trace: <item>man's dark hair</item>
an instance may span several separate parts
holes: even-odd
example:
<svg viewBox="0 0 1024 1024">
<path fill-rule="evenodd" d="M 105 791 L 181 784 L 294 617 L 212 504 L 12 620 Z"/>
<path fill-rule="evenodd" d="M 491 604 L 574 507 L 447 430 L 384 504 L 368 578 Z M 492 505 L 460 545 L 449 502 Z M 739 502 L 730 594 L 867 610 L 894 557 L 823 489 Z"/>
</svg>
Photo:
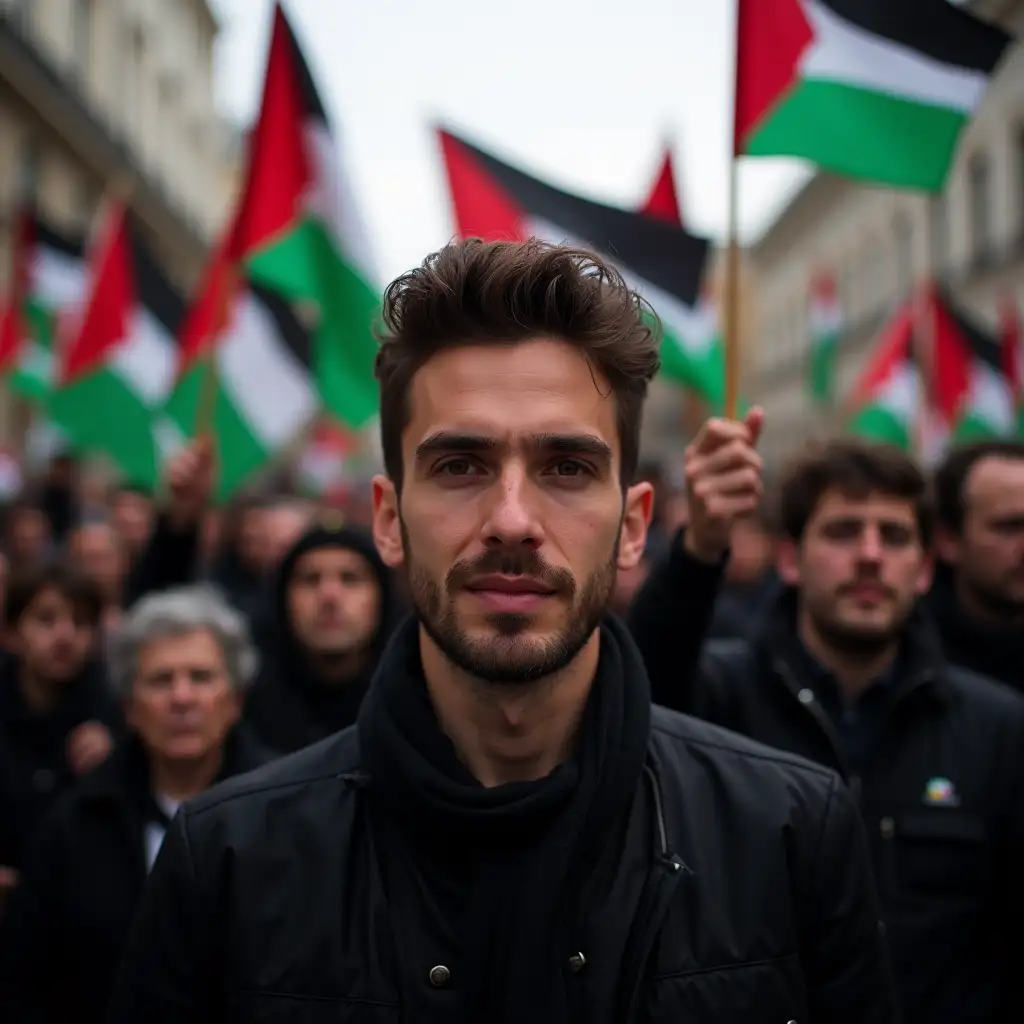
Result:
<svg viewBox="0 0 1024 1024">
<path fill-rule="evenodd" d="M 102 596 L 96 584 L 88 577 L 61 561 L 54 561 L 14 574 L 8 586 L 4 611 L 4 623 L 9 628 L 14 628 L 38 595 L 47 590 L 55 590 L 70 603 L 77 613 L 94 626 L 99 624 L 103 608 Z"/>
<path fill-rule="evenodd" d="M 380 385 L 380 423 L 385 469 L 397 488 L 401 486 L 402 468 L 401 435 L 410 418 L 409 397 L 411 382 L 417 371 L 439 352 L 470 345 L 512 345 L 535 338 L 558 339 L 581 349 L 595 371 L 607 380 L 616 399 L 623 487 L 632 483 L 637 468 L 643 406 L 649 383 L 660 367 L 657 319 L 642 298 L 630 290 L 619 273 L 591 252 L 532 239 L 526 242 L 489 242 L 473 239 L 451 243 L 425 259 L 422 265 L 393 281 L 384 295 L 384 329 L 375 372 Z"/>
<path fill-rule="evenodd" d="M 934 473 L 934 487 L 937 522 L 958 536 L 962 531 L 966 509 L 964 492 L 967 481 L 976 465 L 987 458 L 995 458 L 1024 461 L 1024 442 L 1008 440 L 987 440 L 953 448 Z"/>
<path fill-rule="evenodd" d="M 840 439 L 813 446 L 795 459 L 783 474 L 779 482 L 778 519 L 782 535 L 794 541 L 800 541 L 822 497 L 829 491 L 836 491 L 855 501 L 876 494 L 913 503 L 918 529 L 925 546 L 931 542 L 932 518 L 927 479 L 916 461 L 897 447 L 852 439 Z"/>
</svg>

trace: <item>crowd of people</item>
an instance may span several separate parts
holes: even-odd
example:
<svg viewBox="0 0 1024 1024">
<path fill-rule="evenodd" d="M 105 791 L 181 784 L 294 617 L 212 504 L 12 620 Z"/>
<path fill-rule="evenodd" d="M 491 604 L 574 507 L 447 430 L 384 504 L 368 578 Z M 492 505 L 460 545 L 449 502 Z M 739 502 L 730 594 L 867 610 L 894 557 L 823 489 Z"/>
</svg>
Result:
<svg viewBox="0 0 1024 1024">
<path fill-rule="evenodd" d="M 449 1016 L 456 998 L 479 1008 L 502 1002 L 507 1020 L 771 1020 L 1005 1023 L 1024 1020 L 1021 917 L 1024 895 L 1024 444 L 991 441 L 954 451 L 931 476 L 900 450 L 844 439 L 798 451 L 766 491 L 756 444 L 762 416 L 710 421 L 681 456 L 682 476 L 636 463 L 640 400 L 628 416 L 629 373 L 647 385 L 635 353 L 654 343 L 630 302 L 593 297 L 616 277 L 573 250 L 459 243 L 407 279 L 391 310 L 392 348 L 379 367 L 387 483 L 344 510 L 283 493 L 213 509 L 214 448 L 202 438 L 172 460 L 159 496 L 129 488 L 84 495 L 73 457 L 64 456 L 4 515 L 3 650 L 0 660 L 0 1020 L 21 1022 L 221 1020 L 320 1020 L 343 1004 L 383 1022 L 423 998 L 426 1020 Z M 516 698 L 501 709 L 510 745 L 528 732 L 532 681 L 563 676 L 601 635 L 568 736 L 599 734 L 601 744 L 575 739 L 522 775 L 484 748 L 466 695 L 431 667 L 442 654 L 468 678 L 492 681 Z M 564 594 L 568 609 L 558 637 L 521 665 L 512 639 L 541 599 Z M 477 431 L 532 429 L 533 402 L 541 403 L 534 449 L 438 428 L 461 409 Z M 452 594 L 480 593 L 490 638 L 472 637 Z M 610 324 L 635 346 L 630 358 L 587 345 Z M 593 372 L 608 379 L 621 415 L 592 410 Z M 461 556 L 455 534 L 472 507 L 484 546 Z M 528 501 L 523 465 L 542 457 L 556 467 Z M 555 938 L 570 954 L 554 983 L 538 959 Z M 499 340 L 447 350 L 444 335 Z M 400 363 L 415 343 L 427 353 L 412 367 Z M 555 285 L 592 300 L 559 303 Z M 452 935 L 454 919 L 471 928 L 472 942 Z M 622 453 L 597 439 L 618 430 Z M 547 705 L 541 732 L 564 713 Z M 536 835 L 537 863 L 519 860 Z M 517 275 L 550 282 L 529 292 Z M 565 976 L 587 980 L 577 996 Z"/>
</svg>

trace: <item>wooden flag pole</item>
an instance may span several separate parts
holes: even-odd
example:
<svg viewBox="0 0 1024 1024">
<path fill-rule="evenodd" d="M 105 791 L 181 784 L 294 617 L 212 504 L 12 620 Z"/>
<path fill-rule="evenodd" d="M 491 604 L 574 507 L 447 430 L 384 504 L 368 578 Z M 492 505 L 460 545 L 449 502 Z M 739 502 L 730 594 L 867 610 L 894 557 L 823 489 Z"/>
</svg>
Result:
<svg viewBox="0 0 1024 1024">
<path fill-rule="evenodd" d="M 215 288 L 211 326 L 202 359 L 200 384 L 194 431 L 195 438 L 207 438 L 213 436 L 218 387 L 217 356 L 217 346 L 220 338 L 227 326 L 235 287 L 235 273 L 233 267 L 228 264 Z"/>
<path fill-rule="evenodd" d="M 740 355 L 739 334 L 739 278 L 740 270 L 738 228 L 738 157 L 734 154 L 730 159 L 728 190 L 728 228 L 723 303 L 723 336 L 725 371 L 724 416 L 729 419 L 737 418 L 739 402 Z"/>
</svg>

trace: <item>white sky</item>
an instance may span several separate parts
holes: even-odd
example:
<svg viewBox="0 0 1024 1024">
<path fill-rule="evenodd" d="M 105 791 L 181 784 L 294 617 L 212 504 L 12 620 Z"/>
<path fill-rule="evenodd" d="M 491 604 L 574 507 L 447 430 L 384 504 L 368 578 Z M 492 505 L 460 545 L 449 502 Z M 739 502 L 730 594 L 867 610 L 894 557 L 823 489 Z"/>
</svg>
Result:
<svg viewBox="0 0 1024 1024">
<path fill-rule="evenodd" d="M 612 204 L 635 205 L 643 199 L 659 164 L 664 141 L 671 139 L 688 226 L 705 234 L 722 235 L 727 215 L 726 178 L 732 81 L 732 3 L 715 0 L 291 0 L 285 5 L 327 106 L 370 231 L 378 267 L 386 280 L 415 264 L 453 235 L 445 181 L 430 125 L 444 121 L 478 144 L 552 183 Z M 273 0 L 212 0 L 222 25 L 217 72 L 218 99 L 224 112 L 241 123 L 250 122 L 258 104 Z M 741 172 L 741 224 L 745 236 L 759 231 L 804 176 L 791 161 L 747 161 Z"/>
</svg>

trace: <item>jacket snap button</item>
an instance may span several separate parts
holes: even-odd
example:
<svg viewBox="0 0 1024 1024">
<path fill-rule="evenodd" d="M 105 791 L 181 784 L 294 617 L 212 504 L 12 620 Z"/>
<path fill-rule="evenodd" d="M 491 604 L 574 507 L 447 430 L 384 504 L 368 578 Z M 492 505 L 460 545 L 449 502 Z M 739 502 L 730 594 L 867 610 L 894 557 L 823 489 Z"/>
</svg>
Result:
<svg viewBox="0 0 1024 1024">
<path fill-rule="evenodd" d="M 451 973 L 448 967 L 443 965 L 437 965 L 430 969 L 428 977 L 431 985 L 438 988 L 443 987 L 450 981 Z"/>
<path fill-rule="evenodd" d="M 890 839 L 894 836 L 895 830 L 895 823 L 891 817 L 886 817 L 881 819 L 880 824 L 880 831 L 883 838 Z"/>
<path fill-rule="evenodd" d="M 815 698 L 812 690 L 808 688 L 804 688 L 799 691 L 798 696 L 799 701 L 806 705 L 813 703 Z"/>
<path fill-rule="evenodd" d="M 575 973 L 580 971 L 586 965 L 586 958 L 582 952 L 577 952 L 569 957 L 568 962 L 569 969 Z"/>
</svg>

